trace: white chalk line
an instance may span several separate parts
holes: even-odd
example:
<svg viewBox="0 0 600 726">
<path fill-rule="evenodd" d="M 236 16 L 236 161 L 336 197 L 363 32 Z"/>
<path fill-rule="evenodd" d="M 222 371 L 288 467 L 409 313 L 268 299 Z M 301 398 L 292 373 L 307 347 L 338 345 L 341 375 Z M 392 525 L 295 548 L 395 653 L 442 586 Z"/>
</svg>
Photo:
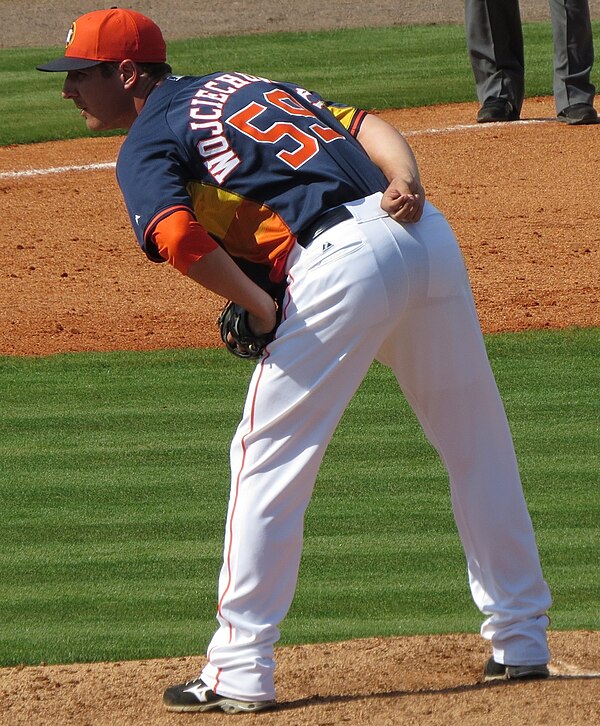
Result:
<svg viewBox="0 0 600 726">
<path fill-rule="evenodd" d="M 27 169 L 12 171 L 0 172 L 0 179 L 14 179 L 31 177 L 85 171 L 109 170 L 115 168 L 116 162 L 99 163 L 42 168 Z M 497 127 L 508 126 L 507 122 L 497 122 L 482 124 L 462 124 L 439 128 L 433 128 L 401 132 L 405 137 L 409 137 L 456 133 L 475 130 L 482 131 Z M 521 125 L 527 125 L 552 122 L 556 119 L 530 119 L 510 122 L 510 126 Z"/>
<path fill-rule="evenodd" d="M 541 119 L 531 119 L 508 122 L 495 122 L 479 124 L 480 123 L 468 124 L 461 124 L 440 128 L 433 128 L 410 131 L 402 131 L 403 136 L 420 136 L 441 134 L 475 130 L 480 131 L 484 131 L 501 127 L 510 127 L 530 125 L 543 123 L 556 122 L 557 119 L 547 118 Z"/>
<path fill-rule="evenodd" d="M 74 165 L 36 169 L 29 169 L 14 171 L 0 172 L 0 179 L 8 179 L 47 175 L 67 173 L 79 171 L 90 171 L 110 169 L 116 167 L 116 162 L 106 162 L 104 163 L 99 163 L 80 165 Z"/>
<path fill-rule="evenodd" d="M 591 679 L 600 678 L 600 672 L 590 672 L 573 665 L 560 661 L 554 661 L 549 667 L 550 674 L 554 677 L 580 679 L 590 678 Z"/>
</svg>

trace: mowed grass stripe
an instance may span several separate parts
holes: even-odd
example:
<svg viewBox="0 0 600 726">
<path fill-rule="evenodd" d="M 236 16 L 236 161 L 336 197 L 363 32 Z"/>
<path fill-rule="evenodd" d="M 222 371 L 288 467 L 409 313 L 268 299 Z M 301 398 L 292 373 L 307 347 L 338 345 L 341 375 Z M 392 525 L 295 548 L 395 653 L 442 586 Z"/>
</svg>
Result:
<svg viewBox="0 0 600 726">
<path fill-rule="evenodd" d="M 0 374 L 3 414 L 0 425 L 3 476 L 0 485 L 0 664 L 110 660 L 202 653 L 215 626 L 216 589 L 228 492 L 228 449 L 253 366 L 217 350 L 186 350 L 149 353 L 69 354 L 39 358 L 0 358 Z M 464 559 L 452 516 L 445 472 L 398 390 L 389 371 L 375 363 L 349 407 L 328 450 L 306 518 L 306 541 L 297 596 L 282 630 L 282 644 L 375 635 L 476 631 L 481 619 L 469 596 Z M 600 573 L 595 554 L 600 507 L 598 500 L 599 329 L 491 335 L 486 340 L 515 437 L 526 492 L 547 577 L 554 593 L 553 628 L 599 628 Z"/>
</svg>

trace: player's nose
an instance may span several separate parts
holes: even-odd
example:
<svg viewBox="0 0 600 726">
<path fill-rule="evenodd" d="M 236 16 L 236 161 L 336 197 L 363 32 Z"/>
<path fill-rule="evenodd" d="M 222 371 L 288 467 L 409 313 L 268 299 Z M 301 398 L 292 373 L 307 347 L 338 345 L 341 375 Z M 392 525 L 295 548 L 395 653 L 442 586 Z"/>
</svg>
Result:
<svg viewBox="0 0 600 726">
<path fill-rule="evenodd" d="M 77 95 L 75 85 L 73 80 L 68 74 L 64 82 L 61 94 L 63 99 L 67 99 L 75 97 Z"/>
</svg>

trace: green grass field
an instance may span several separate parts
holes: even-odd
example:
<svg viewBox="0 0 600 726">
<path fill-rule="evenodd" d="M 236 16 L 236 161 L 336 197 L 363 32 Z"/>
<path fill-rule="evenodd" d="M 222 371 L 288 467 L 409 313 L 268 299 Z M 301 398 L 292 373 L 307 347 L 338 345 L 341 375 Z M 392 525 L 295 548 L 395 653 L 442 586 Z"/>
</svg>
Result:
<svg viewBox="0 0 600 726">
<path fill-rule="evenodd" d="M 239 70 L 297 82 L 329 98 L 368 108 L 399 108 L 450 102 L 473 101 L 476 97 L 462 26 L 433 25 L 302 33 L 285 33 L 235 37 L 215 37 L 169 43 L 169 58 L 176 72 L 196 74 L 217 70 Z M 36 72 L 35 66 L 61 54 L 61 47 L 0 50 L 0 145 L 86 136 L 87 132 L 72 103 L 61 101 L 60 94 L 64 75 Z M 529 96 L 552 94 L 552 38 L 549 24 L 525 24 L 526 90 Z M 598 69 L 594 68 L 593 80 L 598 86 Z M 594 22 L 594 33 L 600 33 L 600 22 Z"/>
<path fill-rule="evenodd" d="M 219 351 L 182 350 L 153 353 L 74 354 L 35 358 L 0 358 L 1 437 L 2 477 L 0 481 L 0 665 L 109 660 L 202 653 L 215 626 L 214 613 L 228 485 L 227 458 L 229 441 L 238 419 L 251 366 Z M 306 542 L 297 597 L 282 630 L 282 643 L 326 641 L 362 636 L 477 631 L 481 619 L 469 597 L 465 564 L 451 514 L 445 473 L 385 368 L 375 364 L 348 410 L 328 451 L 307 516 Z M 600 380 L 598 360 L 600 329 L 488 336 L 487 343 L 512 426 L 545 571 L 554 594 L 554 629 L 599 628 L 600 575 L 597 560 Z M 470 100 L 475 98 L 461 27 L 425 27 L 205 39 L 172 44 L 172 58 L 178 72 L 195 72 L 222 67 L 293 79 L 330 96 L 371 108 Z M 60 49 L 0 50 L 0 144 L 75 137 L 87 133 L 72 106 L 59 100 L 61 78 L 32 70 Z M 529 95 L 551 93 L 551 39 L 546 25 L 526 25 Z"/>
<path fill-rule="evenodd" d="M 212 349 L 147 353 L 74 354 L 35 358 L 1 358 L 0 371 L 4 412 L 0 425 L 2 461 L 0 564 L 0 660 L 1 664 L 129 659 L 201 652 L 214 627 L 215 591 L 219 566 L 228 486 L 227 445 L 236 425 L 252 365 Z M 297 598 L 282 630 L 282 643 L 314 642 L 373 635 L 476 631 L 480 618 L 470 599 L 463 557 L 451 513 L 445 472 L 401 396 L 388 370 L 375 364 L 348 410 L 328 451 L 307 517 L 305 549 Z M 596 545 L 600 506 L 597 495 L 600 330 L 491 335 L 487 341 L 513 430 L 547 577 L 554 593 L 553 628 L 599 628 L 597 605 L 600 594 Z"/>
</svg>

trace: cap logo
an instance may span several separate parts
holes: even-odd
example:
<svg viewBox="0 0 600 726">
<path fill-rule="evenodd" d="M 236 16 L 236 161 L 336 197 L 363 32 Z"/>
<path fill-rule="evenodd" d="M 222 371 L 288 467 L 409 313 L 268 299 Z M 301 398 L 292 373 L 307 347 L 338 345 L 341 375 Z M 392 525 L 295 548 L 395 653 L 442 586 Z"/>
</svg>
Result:
<svg viewBox="0 0 600 726">
<path fill-rule="evenodd" d="M 76 30 L 76 22 L 73 22 L 67 34 L 65 42 L 65 48 L 68 48 L 73 42 L 75 36 Z"/>
</svg>

